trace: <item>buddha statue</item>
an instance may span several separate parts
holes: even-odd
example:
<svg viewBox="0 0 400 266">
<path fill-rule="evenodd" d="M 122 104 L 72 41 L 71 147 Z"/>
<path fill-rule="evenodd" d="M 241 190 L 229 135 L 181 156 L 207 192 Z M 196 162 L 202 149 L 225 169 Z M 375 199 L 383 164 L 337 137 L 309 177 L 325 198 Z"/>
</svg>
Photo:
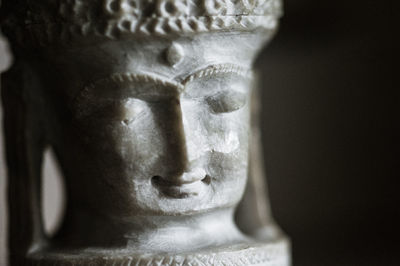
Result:
<svg viewBox="0 0 400 266">
<path fill-rule="evenodd" d="M 256 55 L 275 32 L 280 11 L 280 2 L 275 0 L 114 0 L 12 0 L 4 1 L 1 11 L 3 31 L 10 41 L 15 57 L 14 66 L 2 76 L 2 97 L 4 107 L 9 183 L 10 240 L 10 264 L 18 265 L 289 265 L 288 242 L 271 218 L 266 197 L 257 124 L 254 118 L 257 114 L 255 76 L 252 67 Z M 65 186 L 67 205 L 60 229 L 53 237 L 45 233 L 41 216 L 41 168 L 43 153 L 48 147 L 53 150 L 61 169 Z"/>
</svg>

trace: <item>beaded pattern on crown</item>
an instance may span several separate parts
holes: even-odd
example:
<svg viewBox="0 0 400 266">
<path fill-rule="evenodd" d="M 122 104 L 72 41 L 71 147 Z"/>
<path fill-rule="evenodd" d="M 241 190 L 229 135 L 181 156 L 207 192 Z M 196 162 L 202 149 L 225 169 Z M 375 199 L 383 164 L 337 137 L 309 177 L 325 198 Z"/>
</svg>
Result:
<svg viewBox="0 0 400 266">
<path fill-rule="evenodd" d="M 277 25 L 277 20 L 281 14 L 281 0 L 57 0 L 24 0 L 24 8 L 21 8 L 21 0 L 7 5 L 2 11 L 3 20 L 2 27 L 5 32 L 12 39 L 23 45 L 30 37 L 30 42 L 42 46 L 59 41 L 67 41 L 77 37 L 94 36 L 105 37 L 109 39 L 116 39 L 126 35 L 154 35 L 193 34 L 205 32 L 226 31 L 252 31 L 258 28 L 274 31 Z"/>
</svg>

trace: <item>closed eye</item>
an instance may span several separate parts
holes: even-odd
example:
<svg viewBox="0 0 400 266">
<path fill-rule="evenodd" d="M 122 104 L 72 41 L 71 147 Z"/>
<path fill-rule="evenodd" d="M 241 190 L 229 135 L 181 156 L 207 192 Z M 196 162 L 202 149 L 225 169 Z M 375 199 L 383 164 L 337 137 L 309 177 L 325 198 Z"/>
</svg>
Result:
<svg viewBox="0 0 400 266">
<path fill-rule="evenodd" d="M 235 111 L 241 108 L 246 104 L 247 98 L 246 94 L 236 91 L 222 91 L 206 98 L 206 101 L 213 113 L 227 113 Z"/>
</svg>

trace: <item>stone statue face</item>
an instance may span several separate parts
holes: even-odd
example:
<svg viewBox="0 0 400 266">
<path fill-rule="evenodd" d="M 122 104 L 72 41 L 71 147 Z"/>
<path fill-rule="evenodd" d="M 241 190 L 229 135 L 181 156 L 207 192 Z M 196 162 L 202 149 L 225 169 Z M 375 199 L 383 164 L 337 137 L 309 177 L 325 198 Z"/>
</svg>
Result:
<svg viewBox="0 0 400 266">
<path fill-rule="evenodd" d="M 166 215 L 191 214 L 226 207 L 231 207 L 238 203 L 243 193 L 247 176 L 249 120 L 249 105 L 251 85 L 251 78 L 247 68 L 228 63 L 222 56 L 220 62 L 201 62 L 194 65 L 167 67 L 161 74 L 157 67 L 146 69 L 141 62 L 141 70 L 127 67 L 122 71 L 108 70 L 76 93 L 70 106 L 69 123 L 60 124 L 61 132 L 55 139 L 55 149 L 61 145 L 59 158 L 63 169 L 70 169 L 64 173 L 68 184 L 73 187 L 68 201 L 76 201 L 79 206 L 95 209 L 99 212 L 111 213 L 118 217 L 128 217 L 138 215 Z M 160 51 L 167 48 L 171 45 L 161 44 Z M 234 55 L 236 51 L 227 51 Z M 185 46 L 177 47 L 184 50 Z"/>
<path fill-rule="evenodd" d="M 156 0 L 73 0 L 7 0 L 0 9 L 2 30 L 9 37 L 16 55 L 15 65 L 2 78 L 2 98 L 4 105 L 9 183 L 10 245 L 11 265 L 145 265 L 203 264 L 208 265 L 288 265 L 286 240 L 279 237 L 266 206 L 260 157 L 258 131 L 254 130 L 251 145 L 251 176 L 242 205 L 236 211 L 244 218 L 235 226 L 234 208 L 242 197 L 247 179 L 249 154 L 251 70 L 256 54 L 275 32 L 281 5 L 280 0 Z M 60 165 L 66 193 L 65 215 L 60 228 L 53 236 L 45 232 L 41 215 L 40 190 L 42 158 L 46 146 L 53 149 Z M 260 240 L 242 234 L 255 234 Z"/>
</svg>

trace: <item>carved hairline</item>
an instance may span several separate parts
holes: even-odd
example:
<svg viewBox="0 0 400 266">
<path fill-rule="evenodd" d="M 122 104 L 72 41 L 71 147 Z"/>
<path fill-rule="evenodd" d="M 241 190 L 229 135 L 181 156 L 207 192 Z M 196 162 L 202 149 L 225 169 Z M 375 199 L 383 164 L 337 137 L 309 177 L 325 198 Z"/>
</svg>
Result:
<svg viewBox="0 0 400 266">
<path fill-rule="evenodd" d="M 249 79 L 253 77 L 252 71 L 248 68 L 241 66 L 233 64 L 219 64 L 215 65 L 211 65 L 196 71 L 182 79 L 182 81 L 180 82 L 151 74 L 122 73 L 115 73 L 103 78 L 101 78 L 89 83 L 89 85 L 85 86 L 83 90 L 79 93 L 77 97 L 81 95 L 90 90 L 94 90 L 97 86 L 106 83 L 110 83 L 119 84 L 127 82 L 141 82 L 152 83 L 156 85 L 160 85 L 165 87 L 169 87 L 176 88 L 178 92 L 183 92 L 186 85 L 192 82 L 197 79 L 205 77 L 213 76 L 217 74 L 227 74 L 231 73 Z"/>
</svg>

